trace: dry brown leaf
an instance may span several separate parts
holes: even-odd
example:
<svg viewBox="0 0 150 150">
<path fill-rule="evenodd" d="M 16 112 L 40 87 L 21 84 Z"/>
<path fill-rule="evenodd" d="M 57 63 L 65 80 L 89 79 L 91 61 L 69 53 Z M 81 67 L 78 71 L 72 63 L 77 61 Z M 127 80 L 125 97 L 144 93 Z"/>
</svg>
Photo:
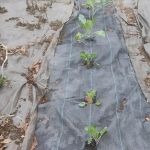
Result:
<svg viewBox="0 0 150 150">
<path fill-rule="evenodd" d="M 39 63 L 42 63 L 40 62 L 42 61 L 38 60 L 32 65 L 34 66 Z"/>
<path fill-rule="evenodd" d="M 68 5 L 72 2 L 67 2 L 66 5 Z"/>
<path fill-rule="evenodd" d="M 9 143 L 13 140 L 9 139 L 6 139 L 0 142 L 0 143 L 5 144 Z"/>
<path fill-rule="evenodd" d="M 33 74 L 33 78 L 35 79 L 36 75 L 37 74 Z"/>
<path fill-rule="evenodd" d="M 3 56 L 0 52 L 0 57 L 2 57 Z"/>
<path fill-rule="evenodd" d="M 23 129 L 25 132 L 25 134 L 28 128 L 29 124 L 30 123 L 24 123 L 23 125 L 17 126 L 15 127 Z"/>
<path fill-rule="evenodd" d="M 31 149 L 29 150 L 33 150 L 37 145 L 37 141 L 35 136 L 34 136 Z"/>
<path fill-rule="evenodd" d="M 40 69 L 40 68 L 39 64 L 35 69 L 36 73 L 38 73 Z"/>
<path fill-rule="evenodd" d="M 78 7 L 76 6 L 73 7 L 77 10 L 78 10 Z"/>
<path fill-rule="evenodd" d="M 32 71 L 33 67 L 32 65 L 30 66 L 29 67 L 29 71 Z"/>
<path fill-rule="evenodd" d="M 24 54 L 26 53 L 26 46 L 24 44 L 21 48 L 21 53 Z"/>
<path fill-rule="evenodd" d="M 148 75 L 147 78 L 150 79 L 150 75 Z"/>
<path fill-rule="evenodd" d="M 150 118 L 145 118 L 146 121 L 150 121 Z"/>
<path fill-rule="evenodd" d="M 5 145 L 1 147 L 0 146 L 0 150 L 2 150 L 8 146 Z"/>
<path fill-rule="evenodd" d="M 86 101 L 87 101 L 86 106 L 93 103 L 92 102 L 92 101 L 89 96 L 86 96 L 84 97 Z"/>
</svg>

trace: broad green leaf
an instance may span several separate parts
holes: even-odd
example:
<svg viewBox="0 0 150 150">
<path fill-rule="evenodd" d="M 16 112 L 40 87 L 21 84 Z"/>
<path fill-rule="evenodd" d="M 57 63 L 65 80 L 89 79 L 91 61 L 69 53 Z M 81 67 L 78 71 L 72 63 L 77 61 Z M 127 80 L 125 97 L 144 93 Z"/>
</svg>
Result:
<svg viewBox="0 0 150 150">
<path fill-rule="evenodd" d="M 92 138 L 89 138 L 88 140 L 88 144 L 91 144 L 92 140 Z"/>
<path fill-rule="evenodd" d="M 85 102 L 81 102 L 79 105 L 80 107 L 84 107 L 86 103 Z"/>
<path fill-rule="evenodd" d="M 93 18 L 92 21 L 92 23 L 91 27 L 92 29 L 95 22 L 97 19 L 98 18 Z"/>
<path fill-rule="evenodd" d="M 93 52 L 90 56 L 92 59 L 95 55 L 96 57 L 97 52 Z"/>
<path fill-rule="evenodd" d="M 98 0 L 95 0 L 95 2 L 99 2 L 98 3 L 102 1 Z"/>
<path fill-rule="evenodd" d="M 74 39 L 77 40 L 82 39 L 80 38 L 85 38 L 85 35 L 84 35 L 79 32 L 77 35 L 76 34 Z"/>
<path fill-rule="evenodd" d="M 89 94 L 86 90 L 85 93 L 88 97 L 89 95 Z"/>
<path fill-rule="evenodd" d="M 95 138 L 96 142 L 99 136 L 99 132 L 96 132 Z"/>
<path fill-rule="evenodd" d="M 90 7 L 90 4 L 82 4 L 82 6 L 86 6 Z"/>
<path fill-rule="evenodd" d="M 80 57 L 85 60 L 86 60 L 86 56 L 84 51 L 81 51 L 80 53 Z"/>
<path fill-rule="evenodd" d="M 94 95 L 95 97 L 96 91 L 96 90 L 92 89 L 90 92 L 89 96 L 92 100 Z"/>
<path fill-rule="evenodd" d="M 87 53 L 85 54 L 87 59 L 87 63 L 89 63 L 89 54 Z"/>
<path fill-rule="evenodd" d="M 100 131 L 101 136 L 109 129 L 106 127 L 104 128 L 102 128 L 104 129 Z"/>
<path fill-rule="evenodd" d="M 91 9 L 94 9 L 94 0 L 86 0 L 88 4 L 91 4 L 89 5 L 93 8 Z"/>
<path fill-rule="evenodd" d="M 93 135 L 96 134 L 97 130 L 97 129 L 96 125 L 92 125 L 94 126 L 87 126 L 85 127 L 85 131 L 86 131 L 91 134 Z"/>
<path fill-rule="evenodd" d="M 98 107 L 101 103 L 101 101 L 97 101 L 96 104 Z"/>
<path fill-rule="evenodd" d="M 102 31 L 96 31 L 95 34 L 103 36 L 105 36 L 105 31 L 101 30 Z"/>
<path fill-rule="evenodd" d="M 94 63 L 95 65 L 100 66 L 98 63 Z"/>
<path fill-rule="evenodd" d="M 86 24 L 81 23 L 77 23 L 84 29 L 87 29 Z"/>
<path fill-rule="evenodd" d="M 86 20 L 84 16 L 83 15 L 79 15 L 79 17 L 78 17 L 80 21 L 84 24 L 86 23 Z"/>
</svg>

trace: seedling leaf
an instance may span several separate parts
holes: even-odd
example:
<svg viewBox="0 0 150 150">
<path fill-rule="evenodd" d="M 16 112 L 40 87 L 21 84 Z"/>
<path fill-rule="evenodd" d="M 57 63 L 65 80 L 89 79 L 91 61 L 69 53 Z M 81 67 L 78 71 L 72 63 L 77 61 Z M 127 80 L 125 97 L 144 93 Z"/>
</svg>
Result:
<svg viewBox="0 0 150 150">
<path fill-rule="evenodd" d="M 91 144 L 92 140 L 92 138 L 89 138 L 88 140 L 88 144 Z"/>
<path fill-rule="evenodd" d="M 92 89 L 89 94 L 89 96 L 92 100 L 94 95 L 95 97 L 96 91 L 96 90 Z"/>
<path fill-rule="evenodd" d="M 109 129 L 106 127 L 104 128 L 102 128 L 104 129 L 100 131 L 101 136 Z"/>
<path fill-rule="evenodd" d="M 87 59 L 84 51 L 81 51 L 80 53 L 80 57 L 86 61 L 86 59 Z"/>
<path fill-rule="evenodd" d="M 97 53 L 97 52 L 93 52 L 90 56 L 92 59 Z"/>
<path fill-rule="evenodd" d="M 90 94 L 86 91 L 84 91 L 87 96 Z"/>
<path fill-rule="evenodd" d="M 93 135 L 96 134 L 97 130 L 97 129 L 96 125 L 92 125 L 94 126 L 89 127 L 91 126 L 87 126 L 85 127 L 85 131 L 86 131 L 91 134 Z"/>
<path fill-rule="evenodd" d="M 79 32 L 75 37 L 75 38 L 73 39 L 78 40 L 82 38 L 85 38 L 85 35 L 84 35 Z"/>
<path fill-rule="evenodd" d="M 83 15 L 79 15 L 79 17 L 78 17 L 80 21 L 84 24 L 86 23 L 86 20 L 84 16 Z"/>
<path fill-rule="evenodd" d="M 99 132 L 96 132 L 95 138 L 96 142 L 99 136 Z"/>
<path fill-rule="evenodd" d="M 105 36 L 105 31 L 101 30 L 102 31 L 96 31 L 95 34 L 103 36 Z"/>
<path fill-rule="evenodd" d="M 95 65 L 100 66 L 98 63 L 94 63 Z"/>
<path fill-rule="evenodd" d="M 98 107 L 101 103 L 101 101 L 97 101 L 96 104 Z"/>
<path fill-rule="evenodd" d="M 85 106 L 85 102 L 81 102 L 79 105 L 80 107 L 84 107 Z"/>
<path fill-rule="evenodd" d="M 89 63 L 89 54 L 87 53 L 85 53 L 87 59 L 87 63 Z"/>
</svg>

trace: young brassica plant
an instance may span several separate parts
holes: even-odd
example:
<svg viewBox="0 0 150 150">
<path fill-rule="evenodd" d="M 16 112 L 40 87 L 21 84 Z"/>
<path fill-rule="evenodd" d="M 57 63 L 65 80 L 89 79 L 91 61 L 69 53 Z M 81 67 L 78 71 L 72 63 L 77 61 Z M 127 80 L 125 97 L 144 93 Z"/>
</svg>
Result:
<svg viewBox="0 0 150 150">
<path fill-rule="evenodd" d="M 105 36 L 105 31 L 101 30 L 102 31 L 97 31 L 91 34 L 91 31 L 95 22 L 97 18 L 93 18 L 92 20 L 86 20 L 84 16 L 83 15 L 79 15 L 79 17 L 78 17 L 81 23 L 78 23 L 82 28 L 86 30 L 87 34 L 81 34 L 79 31 L 77 35 L 76 34 L 74 40 L 78 41 L 79 43 L 81 38 L 82 39 L 83 38 L 89 40 L 87 41 L 93 40 L 94 37 L 93 36 L 94 34 L 98 35 Z"/>
<path fill-rule="evenodd" d="M 100 7 L 102 7 L 107 4 L 111 2 L 110 0 L 104 0 L 106 1 L 100 0 L 102 1 L 98 0 L 86 0 L 87 2 L 87 4 L 83 4 L 82 6 L 86 6 L 90 9 L 92 9 L 92 20 L 94 16 Z M 98 3 L 95 7 L 94 4 L 96 3 Z"/>
<path fill-rule="evenodd" d="M 0 76 L 0 88 L 4 85 L 10 86 L 10 79 L 7 79 L 9 78 L 1 75 Z"/>
<path fill-rule="evenodd" d="M 86 90 L 85 93 L 87 96 L 84 97 L 86 102 L 82 102 L 78 105 L 81 107 L 87 106 L 88 105 L 94 103 L 98 106 L 101 104 L 101 101 L 97 100 L 99 101 L 96 101 L 96 90 L 92 89 L 89 94 Z"/>
<path fill-rule="evenodd" d="M 80 56 L 84 61 L 85 59 L 85 65 L 86 65 L 88 69 L 92 67 L 94 64 L 98 66 L 100 65 L 98 63 L 94 63 L 93 59 L 92 61 L 93 57 L 95 57 L 97 53 L 98 52 L 93 52 L 90 56 L 88 52 L 86 53 L 83 51 L 80 52 Z"/>
<path fill-rule="evenodd" d="M 98 144 L 100 140 L 104 133 L 108 130 L 107 127 L 104 127 L 103 130 L 102 129 L 99 133 L 97 130 L 97 126 L 95 125 L 91 126 L 87 126 L 85 127 L 85 131 L 91 134 L 91 138 L 88 139 L 88 144 L 91 144 L 92 140 L 94 139 L 96 143 L 96 146 Z"/>
</svg>

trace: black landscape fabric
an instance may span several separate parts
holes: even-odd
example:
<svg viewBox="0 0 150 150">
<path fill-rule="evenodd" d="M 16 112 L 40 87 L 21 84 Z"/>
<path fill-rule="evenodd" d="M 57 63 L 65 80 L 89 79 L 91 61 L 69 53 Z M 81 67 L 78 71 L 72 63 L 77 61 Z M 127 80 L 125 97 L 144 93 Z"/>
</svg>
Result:
<svg viewBox="0 0 150 150">
<path fill-rule="evenodd" d="M 63 37 L 64 41 L 59 45 L 57 46 L 55 54 L 49 65 L 50 69 L 50 73 L 49 86 L 51 90 L 48 102 L 38 106 L 38 120 L 35 133 L 38 144 L 35 150 L 83 150 L 84 142 L 91 136 L 83 129 L 89 125 L 96 125 L 99 131 L 105 127 L 108 127 L 108 131 L 103 135 L 97 147 L 98 150 L 150 150 L 150 122 L 146 122 L 145 118 L 150 112 L 149 105 L 138 84 L 134 70 L 130 62 L 130 60 L 122 32 L 122 29 L 119 20 L 115 16 L 116 8 L 109 5 L 106 5 L 97 12 L 95 16 L 97 18 L 92 32 L 102 30 L 106 31 L 106 37 L 98 36 L 95 37 L 95 41 L 90 42 L 84 41 L 84 43 L 79 43 L 73 40 L 75 35 L 79 32 L 83 33 L 85 32 L 77 23 L 79 22 L 78 17 L 79 13 L 89 18 L 90 11 L 80 5 L 86 2 L 80 1 L 75 2 L 79 9 L 74 11 L 74 18 L 69 21 L 65 26 L 63 30 Z M 84 90 L 90 92 L 91 89 L 95 89 L 97 93 L 96 99 L 101 100 L 101 105 L 99 106 L 92 104 L 82 108 L 78 106 L 80 102 L 84 101 Z M 99 66 L 95 66 L 88 70 L 84 65 L 84 61 L 80 57 L 81 50 L 89 53 L 93 52 L 97 52 L 97 56 L 93 60 L 101 65 Z M 106 9 L 110 9 L 110 13 L 106 13 Z M 123 106 L 121 105 L 125 100 L 126 102 Z"/>
</svg>

